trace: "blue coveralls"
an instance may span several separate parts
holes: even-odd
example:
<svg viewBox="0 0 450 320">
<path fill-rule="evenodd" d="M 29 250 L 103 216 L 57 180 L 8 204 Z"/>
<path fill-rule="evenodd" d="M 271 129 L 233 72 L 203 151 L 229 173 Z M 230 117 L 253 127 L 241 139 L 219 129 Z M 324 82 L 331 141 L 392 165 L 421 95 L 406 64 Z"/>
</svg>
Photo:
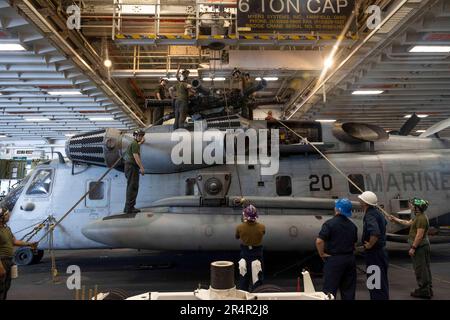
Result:
<svg viewBox="0 0 450 320">
<path fill-rule="evenodd" d="M 386 242 L 386 228 L 387 222 L 382 213 L 375 207 L 369 207 L 365 214 L 363 221 L 363 232 L 362 239 L 363 243 L 367 241 L 368 242 L 371 236 L 377 236 L 378 240 L 372 248 L 368 250 L 365 250 L 365 254 L 366 268 L 372 265 L 378 266 L 380 270 L 380 288 L 369 289 L 371 300 L 389 300 L 388 266 L 388 256 L 385 248 Z M 367 277 L 372 276 L 368 272 Z"/>
<path fill-rule="evenodd" d="M 258 273 L 258 281 L 254 284 L 252 284 L 252 262 L 256 260 L 260 261 L 262 266 L 262 270 L 264 270 L 263 257 L 263 247 L 261 246 L 252 247 L 251 250 L 248 246 L 241 244 L 240 257 L 246 261 L 247 274 L 246 272 L 245 276 L 240 275 L 239 280 L 239 289 L 251 292 L 256 288 L 261 285 L 264 279 L 263 272 Z"/>
<path fill-rule="evenodd" d="M 324 279 L 323 292 L 332 294 L 336 297 L 337 290 L 340 290 L 342 300 L 354 300 L 356 287 L 356 265 L 354 253 L 355 245 L 357 241 L 357 228 L 353 222 L 346 217 L 341 215 L 337 215 L 323 224 L 318 237 L 325 242 L 325 252 L 331 256 L 325 259 L 324 268 Z"/>
</svg>

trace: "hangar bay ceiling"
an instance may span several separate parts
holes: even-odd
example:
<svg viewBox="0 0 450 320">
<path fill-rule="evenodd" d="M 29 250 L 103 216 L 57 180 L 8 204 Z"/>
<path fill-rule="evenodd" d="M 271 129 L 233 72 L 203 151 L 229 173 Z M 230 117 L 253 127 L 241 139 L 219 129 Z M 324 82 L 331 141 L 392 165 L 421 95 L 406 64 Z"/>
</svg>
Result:
<svg viewBox="0 0 450 320">
<path fill-rule="evenodd" d="M 59 138 L 76 132 L 107 127 L 126 129 L 150 124 L 150 114 L 144 107 L 144 99 L 153 97 L 160 77 L 174 78 L 178 66 L 192 70 L 191 76 L 201 78 L 206 86 L 228 89 L 230 74 L 234 67 L 250 73 L 253 78 L 263 77 L 271 80 L 266 88 L 255 95 L 261 109 L 278 111 L 287 118 L 368 122 L 382 126 L 387 130 L 398 130 L 413 111 L 423 117 L 414 131 L 427 128 L 433 124 L 449 117 L 450 60 L 449 52 L 435 53 L 409 52 L 417 45 L 450 45 L 450 2 L 442 0 L 373 0 L 357 1 L 357 28 L 338 37 L 318 32 L 295 34 L 263 34 L 240 31 L 236 26 L 236 1 L 194 1 L 172 0 L 149 1 L 129 0 L 90 0 L 74 1 L 52 0 L 28 0 L 14 1 L 0 0 L 0 43 L 20 44 L 25 50 L 17 52 L 0 51 L 0 136 Z M 363 10 L 370 5 L 378 5 L 383 11 L 382 28 L 371 30 L 365 22 L 370 15 Z M 81 29 L 69 29 L 67 7 L 74 4 L 80 5 Z M 324 73 L 324 64 L 334 46 L 337 50 L 332 64 Z M 382 91 L 375 95 L 355 95 L 355 91 Z M 104 67 L 104 60 L 111 60 L 111 68 Z"/>
</svg>

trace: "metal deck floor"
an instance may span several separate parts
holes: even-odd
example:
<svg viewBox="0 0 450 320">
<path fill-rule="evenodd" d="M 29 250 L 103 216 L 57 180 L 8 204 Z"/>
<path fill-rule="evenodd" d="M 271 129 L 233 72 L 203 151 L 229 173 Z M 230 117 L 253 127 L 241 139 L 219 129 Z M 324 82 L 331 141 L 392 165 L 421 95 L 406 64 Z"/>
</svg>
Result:
<svg viewBox="0 0 450 320">
<path fill-rule="evenodd" d="M 239 261 L 238 252 L 204 252 L 184 253 L 140 251 L 125 249 L 93 250 L 56 251 L 57 268 L 59 272 L 59 283 L 53 283 L 50 271 L 51 260 L 47 253 L 42 262 L 36 265 L 19 267 L 19 278 L 13 280 L 8 299 L 49 299 L 75 299 L 75 292 L 66 288 L 66 280 L 69 275 L 66 271 L 69 265 L 77 265 L 81 268 L 82 283 L 86 288 L 86 298 L 89 289 L 93 289 L 96 284 L 100 293 L 116 288 L 121 289 L 132 295 L 150 291 L 192 291 L 200 285 L 204 288 L 209 287 L 209 263 L 216 260 L 224 260 Z M 290 291 L 295 291 L 301 267 L 295 264 L 301 260 L 314 261 L 317 266 L 317 258 L 308 259 L 308 255 L 303 255 L 292 253 L 275 253 L 265 252 L 265 283 L 278 285 Z M 407 253 L 408 246 L 401 244 L 389 244 L 390 269 L 389 274 L 391 299 L 414 299 L 409 296 L 410 291 L 415 288 L 415 279 L 410 259 Z M 450 244 L 432 246 L 432 266 L 434 299 L 450 299 Z M 369 295 L 365 285 L 365 276 L 362 272 L 363 260 L 360 256 L 357 261 L 360 268 L 358 272 L 357 300 L 369 299 Z M 322 289 L 322 276 L 314 271 L 314 263 L 310 267 L 316 291 Z"/>
</svg>

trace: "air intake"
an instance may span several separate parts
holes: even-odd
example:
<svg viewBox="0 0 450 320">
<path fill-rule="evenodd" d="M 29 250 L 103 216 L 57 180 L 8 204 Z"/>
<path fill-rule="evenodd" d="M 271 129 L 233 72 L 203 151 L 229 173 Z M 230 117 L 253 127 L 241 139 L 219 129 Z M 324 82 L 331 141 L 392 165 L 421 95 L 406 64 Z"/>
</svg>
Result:
<svg viewBox="0 0 450 320">
<path fill-rule="evenodd" d="M 92 164 L 94 165 L 110 167 L 115 163 L 120 156 L 121 142 L 121 132 L 115 129 L 108 129 L 104 130 L 100 130 L 76 135 L 69 139 L 66 144 L 66 153 L 70 160 L 74 162 Z"/>
<path fill-rule="evenodd" d="M 348 122 L 346 123 L 335 123 L 332 130 L 334 136 L 338 139 L 344 142 L 352 144 L 356 144 L 366 142 L 376 142 L 388 140 L 389 136 L 384 129 L 378 126 L 370 124 L 362 123 Z"/>
</svg>

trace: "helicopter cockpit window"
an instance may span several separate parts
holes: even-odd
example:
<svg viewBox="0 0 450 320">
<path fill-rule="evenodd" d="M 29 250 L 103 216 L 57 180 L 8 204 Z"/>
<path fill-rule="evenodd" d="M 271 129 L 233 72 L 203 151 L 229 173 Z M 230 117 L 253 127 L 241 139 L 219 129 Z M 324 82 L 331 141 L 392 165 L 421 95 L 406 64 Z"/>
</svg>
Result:
<svg viewBox="0 0 450 320">
<path fill-rule="evenodd" d="M 16 203 L 23 191 L 25 186 L 28 182 L 32 174 L 33 173 L 29 173 L 25 178 L 15 185 L 14 185 L 10 191 L 0 203 L 1 208 L 2 207 L 6 207 L 9 209 L 8 210 L 12 211 Z"/>
<path fill-rule="evenodd" d="M 351 174 L 347 177 L 356 184 L 360 189 L 364 191 L 365 189 L 364 179 L 363 175 L 359 174 Z M 349 190 L 351 194 L 359 194 L 361 193 L 352 183 L 348 182 L 349 186 Z"/>
<path fill-rule="evenodd" d="M 104 183 L 105 182 L 99 182 L 97 186 L 96 187 L 96 182 L 90 182 L 89 185 L 89 200 L 100 200 L 104 199 L 105 190 Z"/>
<path fill-rule="evenodd" d="M 48 195 L 50 192 L 51 185 L 53 177 L 53 171 L 50 169 L 40 169 L 35 175 L 26 193 L 28 195 Z"/>
<path fill-rule="evenodd" d="M 278 176 L 276 179 L 276 191 L 278 196 L 290 196 L 292 193 L 292 186 L 291 177 L 289 176 Z"/>
</svg>

